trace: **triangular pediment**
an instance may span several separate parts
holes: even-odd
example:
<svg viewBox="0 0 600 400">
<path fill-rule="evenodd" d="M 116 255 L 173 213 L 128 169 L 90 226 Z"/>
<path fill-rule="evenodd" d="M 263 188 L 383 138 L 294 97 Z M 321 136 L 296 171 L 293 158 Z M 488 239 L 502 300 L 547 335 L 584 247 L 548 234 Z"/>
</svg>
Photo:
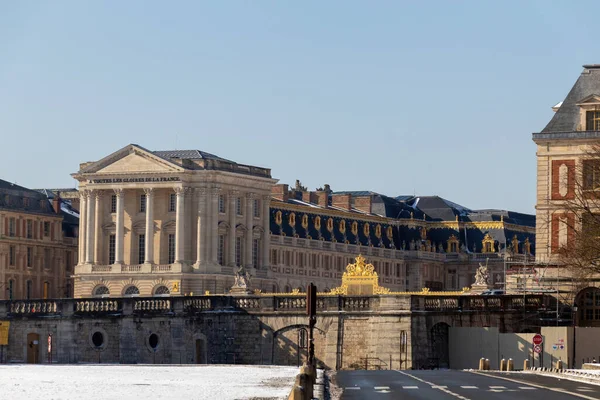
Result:
<svg viewBox="0 0 600 400">
<path fill-rule="evenodd" d="M 586 97 L 578 102 L 577 105 L 582 106 L 580 105 L 600 104 L 600 95 L 594 94 L 593 94 Z"/>
<path fill-rule="evenodd" d="M 139 173 L 148 172 L 152 173 L 159 172 L 180 172 L 185 169 L 170 161 L 160 157 L 145 149 L 139 146 L 132 144 L 98 161 L 85 166 L 79 173 L 117 174 L 120 173 Z"/>
</svg>

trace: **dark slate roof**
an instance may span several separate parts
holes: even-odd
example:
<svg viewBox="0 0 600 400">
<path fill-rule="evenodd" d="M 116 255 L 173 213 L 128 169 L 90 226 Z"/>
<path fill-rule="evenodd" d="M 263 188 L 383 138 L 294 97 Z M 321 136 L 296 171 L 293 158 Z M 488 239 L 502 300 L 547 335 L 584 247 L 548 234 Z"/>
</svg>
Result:
<svg viewBox="0 0 600 400">
<path fill-rule="evenodd" d="M 593 65 L 585 65 L 582 73 L 564 100 L 561 106 L 541 133 L 575 132 L 580 122 L 579 108 L 576 104 L 590 95 L 600 95 L 600 64 Z"/>
<path fill-rule="evenodd" d="M 171 159 L 169 158 L 190 159 L 206 159 L 219 160 L 228 162 L 232 163 L 234 162 L 217 156 L 216 155 L 198 150 L 162 150 L 160 151 L 153 151 L 152 153 L 162 158 Z"/>
<path fill-rule="evenodd" d="M 0 179 L 0 209 L 20 211 L 41 214 L 55 214 L 50 204 L 48 204 L 48 198 L 41 193 Z M 30 199 L 28 205 L 25 205 L 24 198 Z"/>
<path fill-rule="evenodd" d="M 370 191 L 337 191 L 332 193 L 336 195 L 340 195 L 349 194 L 353 196 L 361 196 L 378 195 L 378 193 Z"/>
</svg>

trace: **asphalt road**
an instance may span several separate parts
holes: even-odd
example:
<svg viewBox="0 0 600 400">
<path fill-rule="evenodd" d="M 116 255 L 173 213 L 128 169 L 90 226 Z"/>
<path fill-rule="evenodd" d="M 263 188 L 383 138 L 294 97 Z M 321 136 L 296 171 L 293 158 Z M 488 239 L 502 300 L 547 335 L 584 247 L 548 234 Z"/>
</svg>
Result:
<svg viewBox="0 0 600 400">
<path fill-rule="evenodd" d="M 337 374 L 336 383 L 343 391 L 342 400 L 361 399 L 412 399 L 435 400 L 472 400 L 481 399 L 490 400 L 497 399 L 509 400 L 517 399 L 540 400 L 575 399 L 581 398 L 588 399 L 600 399 L 600 386 L 529 374 L 479 374 L 466 371 L 447 370 L 388 371 L 341 371 Z"/>
</svg>

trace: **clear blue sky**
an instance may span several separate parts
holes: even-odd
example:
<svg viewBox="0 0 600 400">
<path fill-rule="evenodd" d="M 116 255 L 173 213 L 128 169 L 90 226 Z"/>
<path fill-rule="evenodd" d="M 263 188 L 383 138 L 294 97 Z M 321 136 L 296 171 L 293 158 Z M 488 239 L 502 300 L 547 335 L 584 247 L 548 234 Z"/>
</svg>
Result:
<svg viewBox="0 0 600 400">
<path fill-rule="evenodd" d="M 533 213 L 535 202 L 535 148 L 530 135 L 542 129 L 552 116 L 551 106 L 563 99 L 580 73 L 582 64 L 600 63 L 600 43 L 597 32 L 600 2 L 496 1 L 406 1 L 256 2 L 47 1 L 25 2 L 0 2 L 0 178 L 29 187 L 75 187 L 70 173 L 77 171 L 79 163 L 98 159 L 132 142 L 150 149 L 201 149 L 239 162 L 272 168 L 272 176 L 292 185 L 296 178 L 312 189 L 329 182 L 333 190 L 371 190 L 390 195 L 410 194 L 439 195 L 472 208 L 500 208 Z"/>
</svg>

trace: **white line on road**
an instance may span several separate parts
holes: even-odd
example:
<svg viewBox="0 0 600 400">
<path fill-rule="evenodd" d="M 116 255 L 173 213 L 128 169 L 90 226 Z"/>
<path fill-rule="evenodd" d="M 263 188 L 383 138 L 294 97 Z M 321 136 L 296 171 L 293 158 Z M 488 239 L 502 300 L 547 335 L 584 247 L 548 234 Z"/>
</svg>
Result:
<svg viewBox="0 0 600 400">
<path fill-rule="evenodd" d="M 362 388 L 358 387 L 346 387 L 345 390 L 359 390 Z"/>
<path fill-rule="evenodd" d="M 538 388 L 532 387 L 524 386 L 526 387 L 518 387 L 519 389 L 524 390 L 535 390 Z"/>
<path fill-rule="evenodd" d="M 388 386 L 377 386 L 379 387 L 374 387 L 374 390 L 388 390 L 391 388 Z"/>
<path fill-rule="evenodd" d="M 574 396 L 590 400 L 598 400 L 595 398 L 591 397 L 578 393 L 559 388 L 554 388 L 536 384 L 531 383 L 509 378 L 505 377 L 498 376 L 494 376 L 489 374 L 482 373 L 475 371 L 464 371 L 469 372 L 478 375 L 484 376 L 490 378 L 501 379 L 512 382 L 522 384 L 526 384 L 537 388 L 544 389 L 557 392 L 569 394 Z"/>
<path fill-rule="evenodd" d="M 435 385 L 430 388 L 434 389 L 447 389 L 447 386 L 441 386 Z"/>
<path fill-rule="evenodd" d="M 418 389 L 418 386 L 402 386 L 403 389 Z"/>
<path fill-rule="evenodd" d="M 461 400 L 471 400 L 468 398 L 453 392 L 447 389 L 446 387 L 438 386 L 433 383 L 424 380 L 408 373 L 401 371 L 397 370 L 396 372 L 402 374 L 418 381 L 426 384 L 431 386 L 432 388 L 435 387 L 442 391 L 455 397 Z"/>
<path fill-rule="evenodd" d="M 478 389 L 478 387 L 476 386 L 461 386 L 461 388 L 466 389 Z"/>
<path fill-rule="evenodd" d="M 504 386 L 489 386 L 491 390 L 492 389 L 506 389 L 506 387 Z"/>
</svg>

